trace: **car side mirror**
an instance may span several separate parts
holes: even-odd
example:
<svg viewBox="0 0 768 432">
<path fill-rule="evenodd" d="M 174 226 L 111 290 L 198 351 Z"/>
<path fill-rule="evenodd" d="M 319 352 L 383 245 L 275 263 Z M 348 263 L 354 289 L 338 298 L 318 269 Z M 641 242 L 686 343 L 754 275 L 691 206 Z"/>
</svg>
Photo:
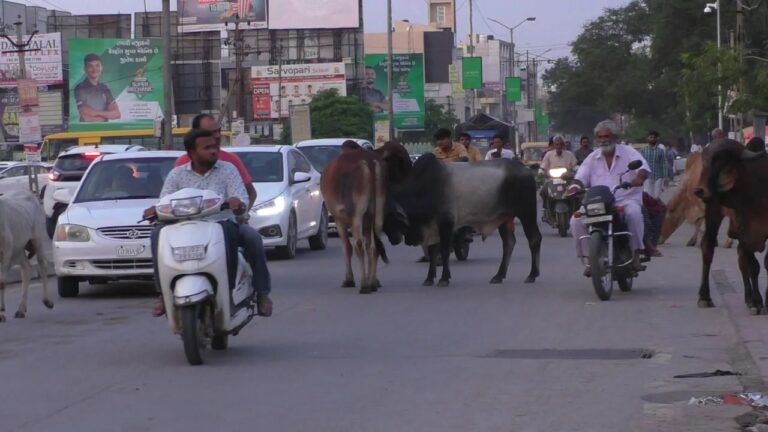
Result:
<svg viewBox="0 0 768 432">
<path fill-rule="evenodd" d="M 56 191 L 55 191 L 53 195 L 54 202 L 55 201 L 60 202 L 65 204 L 69 204 L 70 203 L 72 198 L 69 190 L 67 189 L 60 189 Z"/>
<path fill-rule="evenodd" d="M 293 176 L 293 181 L 291 181 L 295 184 L 301 183 L 308 182 L 311 180 L 311 176 L 309 173 L 301 172 L 295 172 Z"/>
</svg>

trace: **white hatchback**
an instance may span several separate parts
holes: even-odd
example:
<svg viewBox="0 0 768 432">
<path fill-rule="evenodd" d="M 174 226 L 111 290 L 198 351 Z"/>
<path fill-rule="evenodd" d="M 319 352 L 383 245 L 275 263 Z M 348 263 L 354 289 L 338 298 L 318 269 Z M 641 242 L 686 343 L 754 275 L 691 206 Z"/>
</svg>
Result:
<svg viewBox="0 0 768 432">
<path fill-rule="evenodd" d="M 30 164 L 26 163 L 19 163 L 0 170 L 0 194 L 4 194 L 13 191 L 29 190 L 29 176 Z M 38 164 L 34 166 L 39 187 L 42 188 L 48 183 L 48 173 L 51 167 L 51 164 Z"/>
<path fill-rule="evenodd" d="M 269 145 L 256 145 L 244 147 L 229 147 L 224 150 L 238 155 L 248 170 L 257 193 L 257 199 L 250 213 L 249 224 L 259 231 L 266 247 L 274 247 L 276 257 L 288 259 L 295 257 L 298 240 L 308 239 L 310 248 L 314 250 L 326 249 L 328 234 L 328 216 L 320 190 L 320 173 L 315 170 L 303 154 L 291 146 Z"/>
<path fill-rule="evenodd" d="M 99 283 L 117 280 L 153 280 L 153 264 L 150 243 L 152 228 L 149 224 L 139 224 L 144 209 L 156 204 L 166 177 L 173 168 L 175 160 L 184 153 L 177 151 L 148 151 L 135 153 L 120 153 L 100 156 L 91 164 L 73 195 L 66 188 L 56 192 L 56 200 L 68 203 L 67 209 L 59 216 L 53 241 L 53 251 L 55 271 L 58 278 L 58 292 L 61 297 L 73 297 L 78 295 L 80 281 Z"/>
</svg>

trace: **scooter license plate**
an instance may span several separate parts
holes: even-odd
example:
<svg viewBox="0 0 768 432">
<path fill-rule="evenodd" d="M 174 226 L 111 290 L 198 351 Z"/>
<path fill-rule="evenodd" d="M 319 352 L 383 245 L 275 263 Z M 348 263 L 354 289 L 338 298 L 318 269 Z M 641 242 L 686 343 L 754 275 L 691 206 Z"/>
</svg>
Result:
<svg viewBox="0 0 768 432">
<path fill-rule="evenodd" d="M 134 246 L 120 246 L 117 251 L 117 257 L 135 257 L 140 255 L 146 250 L 146 246 L 142 245 L 138 245 Z"/>
<path fill-rule="evenodd" d="M 566 181 L 561 179 L 553 179 L 553 181 L 552 181 L 554 185 L 562 185 L 566 184 Z"/>
<path fill-rule="evenodd" d="M 613 220 L 613 216 L 611 215 L 602 215 L 604 216 L 588 217 L 583 219 L 583 222 L 587 224 L 597 223 L 602 222 L 608 222 Z"/>
</svg>

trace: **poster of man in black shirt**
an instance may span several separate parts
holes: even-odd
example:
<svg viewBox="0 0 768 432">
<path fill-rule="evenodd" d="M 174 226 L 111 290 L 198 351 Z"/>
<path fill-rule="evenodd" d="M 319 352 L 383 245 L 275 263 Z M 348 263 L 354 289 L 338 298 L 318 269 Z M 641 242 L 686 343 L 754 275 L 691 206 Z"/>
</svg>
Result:
<svg viewBox="0 0 768 432">
<path fill-rule="evenodd" d="M 80 117 L 80 122 L 105 122 L 112 120 L 121 119 L 121 114 L 119 108 L 110 90 L 106 84 L 100 82 L 100 78 L 103 70 L 103 64 L 101 58 L 96 54 L 91 53 L 85 56 L 84 63 L 85 75 L 85 79 L 76 86 L 74 90 L 76 103 Z"/>
</svg>

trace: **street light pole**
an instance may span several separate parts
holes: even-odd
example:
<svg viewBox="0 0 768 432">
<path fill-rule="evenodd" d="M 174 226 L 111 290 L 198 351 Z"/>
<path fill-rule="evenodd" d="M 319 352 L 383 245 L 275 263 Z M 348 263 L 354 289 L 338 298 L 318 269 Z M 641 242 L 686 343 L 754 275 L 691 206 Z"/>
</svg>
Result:
<svg viewBox="0 0 768 432">
<path fill-rule="evenodd" d="M 535 21 L 537 17 L 529 17 L 514 26 L 508 26 L 497 20 L 491 18 L 490 20 L 499 25 L 506 28 L 510 31 L 510 44 L 511 48 L 510 59 L 510 72 L 511 76 L 518 76 L 515 72 L 515 54 L 514 31 L 516 28 L 529 21 Z M 514 147 L 516 152 L 519 153 L 517 134 L 517 116 L 516 101 L 512 101 L 512 132 L 510 135 L 511 142 L 509 143 Z M 506 81 L 505 84 L 505 89 L 507 93 L 510 90 L 506 88 Z M 505 99 L 505 104 L 508 103 Z"/>
<path fill-rule="evenodd" d="M 703 12 L 707 13 L 711 12 L 712 7 L 716 10 L 716 25 L 717 43 L 718 53 L 720 50 L 722 45 L 721 30 L 721 5 L 720 0 L 717 0 L 713 3 L 707 3 Z M 720 62 L 718 62 L 718 128 L 723 129 L 722 95 L 722 85 L 720 82 L 722 75 L 722 71 Z"/>
<path fill-rule="evenodd" d="M 393 39 L 392 16 L 392 0 L 387 0 L 387 67 L 388 109 L 389 135 L 389 140 L 392 141 L 395 139 L 394 114 L 393 93 Z"/>
<path fill-rule="evenodd" d="M 171 37 L 170 0 L 163 0 L 162 5 L 161 27 L 162 31 L 162 43 L 164 55 L 163 58 L 163 72 L 164 100 L 162 138 L 162 147 L 168 150 L 172 150 L 174 146 L 172 130 L 173 104 L 171 57 L 172 53 L 171 48 Z"/>
</svg>

